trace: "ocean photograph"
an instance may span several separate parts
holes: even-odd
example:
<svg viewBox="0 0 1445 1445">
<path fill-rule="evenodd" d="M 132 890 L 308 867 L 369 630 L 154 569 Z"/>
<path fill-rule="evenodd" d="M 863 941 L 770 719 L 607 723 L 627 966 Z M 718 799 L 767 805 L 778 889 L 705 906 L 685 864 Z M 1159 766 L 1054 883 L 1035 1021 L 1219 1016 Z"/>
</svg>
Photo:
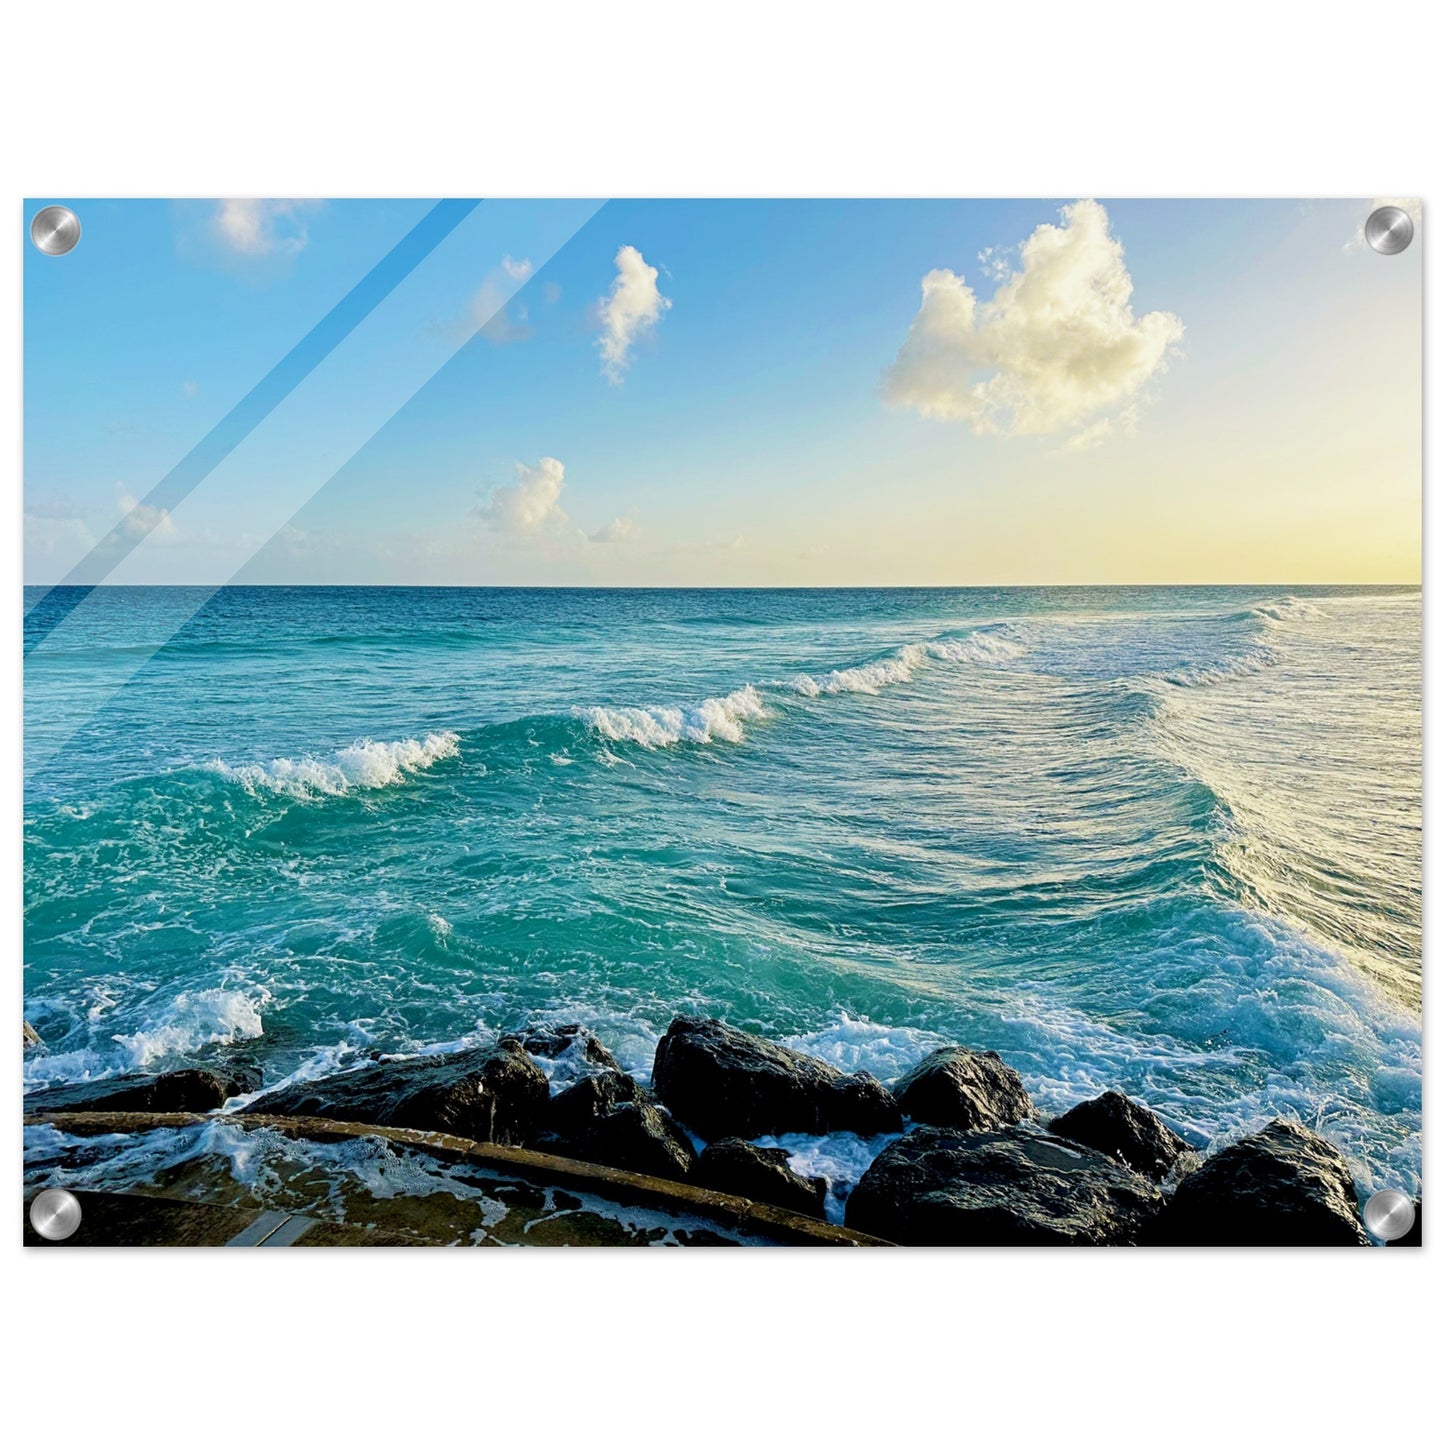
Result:
<svg viewBox="0 0 1445 1445">
<path fill-rule="evenodd" d="M 103 203 L 69 273 L 27 256 L 26 315 L 59 320 L 105 295 L 111 323 L 79 399 L 51 328 L 27 328 L 24 893 L 25 1185 L 81 1200 L 79 1243 L 1101 1245 L 1366 1245 L 1365 1200 L 1422 1192 L 1419 251 L 1385 258 L 1356 243 L 1369 203 Z M 161 231 L 175 239 L 140 272 L 171 295 L 146 337 L 106 273 Z M 1243 266 L 1242 238 L 1265 224 L 1276 243 Z"/>
</svg>

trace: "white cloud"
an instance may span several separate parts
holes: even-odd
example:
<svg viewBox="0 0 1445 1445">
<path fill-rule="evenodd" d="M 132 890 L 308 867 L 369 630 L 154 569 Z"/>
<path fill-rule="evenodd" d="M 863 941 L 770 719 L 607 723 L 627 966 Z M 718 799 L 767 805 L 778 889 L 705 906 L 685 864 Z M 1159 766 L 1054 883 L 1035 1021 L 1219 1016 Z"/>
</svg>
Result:
<svg viewBox="0 0 1445 1445">
<path fill-rule="evenodd" d="M 304 249 L 309 240 L 302 214 L 312 203 L 292 200 L 229 199 L 220 201 L 212 218 L 212 232 L 222 244 L 238 254 L 255 257 L 278 253 L 293 254 Z"/>
<path fill-rule="evenodd" d="M 614 257 L 617 273 L 608 296 L 599 300 L 599 316 L 603 329 L 597 343 L 602 355 L 602 372 L 612 384 L 620 384 L 630 361 L 630 351 L 636 341 L 655 326 L 672 302 L 660 293 L 657 286 L 658 269 L 646 263 L 638 248 L 624 244 Z"/>
<path fill-rule="evenodd" d="M 1368 248 L 1364 227 L 1369 215 L 1381 207 L 1392 206 L 1402 209 L 1409 215 L 1417 231 L 1421 228 L 1423 217 L 1422 201 L 1418 198 L 1376 198 L 1369 201 L 1358 214 L 1354 235 L 1345 244 L 1344 248 L 1347 253 L 1359 252 Z"/>
<path fill-rule="evenodd" d="M 130 494 L 123 483 L 115 483 L 116 498 L 122 532 L 137 541 L 148 538 L 159 544 L 174 544 L 181 540 L 180 533 L 167 509 L 155 507 L 142 503 Z"/>
<path fill-rule="evenodd" d="M 608 544 L 625 542 L 634 539 L 637 533 L 637 526 L 630 518 L 616 517 L 591 534 L 589 540 L 594 543 Z"/>
<path fill-rule="evenodd" d="M 1061 209 L 1062 225 L 1041 224 L 1019 249 L 1020 270 L 1009 272 L 989 301 L 980 302 L 962 277 L 947 269 L 931 270 L 922 280 L 923 302 L 897 357 L 883 377 L 884 398 L 933 418 L 964 420 L 978 434 L 1032 435 L 1058 433 L 1099 418 L 1077 435 L 1080 446 L 1095 445 L 1110 433 L 1099 426 L 1100 415 L 1137 400 L 1146 384 L 1165 369 L 1170 352 L 1184 334 L 1179 317 L 1159 310 L 1136 319 L 1130 304 L 1133 287 L 1120 243 L 1110 235 L 1107 212 L 1098 202 L 1083 200 Z M 990 251 L 984 269 L 997 262 L 999 253 Z"/>
<path fill-rule="evenodd" d="M 516 463 L 516 484 L 494 488 L 484 503 L 473 509 L 473 513 L 495 531 L 514 536 L 533 536 L 565 527 L 568 523 L 567 515 L 560 505 L 560 498 L 564 485 L 564 464 L 555 458 L 543 456 L 535 467 Z"/>
<path fill-rule="evenodd" d="M 194 380 L 188 379 L 182 382 L 181 387 L 182 396 L 188 399 L 192 399 L 197 395 L 199 388 L 197 383 Z"/>
<path fill-rule="evenodd" d="M 530 259 L 514 260 L 509 254 L 502 258 L 501 268 L 510 279 L 517 281 L 524 281 L 532 275 L 533 267 Z"/>
</svg>

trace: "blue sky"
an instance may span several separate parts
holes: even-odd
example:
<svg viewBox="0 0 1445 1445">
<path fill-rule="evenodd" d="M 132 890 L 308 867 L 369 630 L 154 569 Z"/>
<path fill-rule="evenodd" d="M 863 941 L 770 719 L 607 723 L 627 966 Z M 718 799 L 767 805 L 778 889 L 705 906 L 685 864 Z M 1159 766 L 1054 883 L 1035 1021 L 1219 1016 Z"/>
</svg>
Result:
<svg viewBox="0 0 1445 1445">
<path fill-rule="evenodd" d="M 1420 245 L 1389 259 L 1357 244 L 1366 201 L 1035 201 L 485 202 L 185 502 L 162 515 L 144 504 L 148 491 L 431 208 L 431 201 L 250 202 L 70 201 L 85 227 L 80 247 L 62 259 L 28 250 L 25 265 L 26 579 L 56 582 L 122 519 L 138 541 L 110 581 L 672 585 L 872 585 L 1162 581 L 1415 581 L 1420 574 Z"/>
</svg>

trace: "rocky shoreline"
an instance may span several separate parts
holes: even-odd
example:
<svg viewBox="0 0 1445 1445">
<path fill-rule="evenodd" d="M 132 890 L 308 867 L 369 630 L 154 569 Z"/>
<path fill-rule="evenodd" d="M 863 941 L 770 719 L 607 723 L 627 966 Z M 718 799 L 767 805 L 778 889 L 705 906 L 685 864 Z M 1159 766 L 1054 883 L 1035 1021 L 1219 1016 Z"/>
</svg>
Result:
<svg viewBox="0 0 1445 1445">
<path fill-rule="evenodd" d="M 701 1187 L 823 1219 L 828 1182 L 794 1172 L 787 1151 L 754 1142 L 771 1135 L 848 1133 L 885 1142 L 845 1202 L 847 1227 L 901 1245 L 1361 1246 L 1368 1243 L 1348 1165 L 1336 1148 L 1298 1123 L 1281 1119 L 1205 1158 L 1142 1104 L 1112 1090 L 1048 1121 L 1040 1117 L 1018 1074 L 995 1053 L 954 1046 L 936 1049 L 889 1088 L 865 1072 L 851 1073 L 713 1018 L 676 1017 L 657 1046 L 651 1088 L 624 1071 L 597 1037 L 581 1025 L 541 1027 L 460 1052 L 376 1060 L 351 1071 L 279 1087 L 242 1103 L 239 1112 L 436 1131 L 487 1144 L 519 1146 Z M 26 1097 L 27 1111 L 44 1114 L 84 1111 L 209 1112 L 261 1088 L 255 1069 L 215 1067 L 55 1086 Z M 567 1081 L 555 1092 L 541 1060 Z"/>
</svg>

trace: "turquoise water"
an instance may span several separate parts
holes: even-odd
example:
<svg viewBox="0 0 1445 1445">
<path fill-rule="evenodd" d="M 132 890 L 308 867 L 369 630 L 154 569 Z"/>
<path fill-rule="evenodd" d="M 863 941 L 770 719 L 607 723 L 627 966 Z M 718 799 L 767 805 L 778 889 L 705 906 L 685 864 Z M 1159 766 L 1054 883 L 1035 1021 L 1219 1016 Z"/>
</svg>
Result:
<svg viewBox="0 0 1445 1445">
<path fill-rule="evenodd" d="M 643 1076 L 660 1031 L 679 1010 L 714 1013 L 888 1079 L 943 1040 L 999 1049 L 1046 1109 L 1121 1086 L 1197 1141 L 1230 1137 L 1283 1111 L 1304 1118 L 1347 1151 L 1363 1187 L 1416 1187 L 1420 1168 L 1420 599 L 1418 590 L 1262 588 L 813 591 L 593 591 L 117 588 L 97 590 L 43 638 L 63 596 L 28 593 L 26 687 L 25 1012 L 48 1046 L 26 1058 L 28 1084 L 170 1065 L 230 1047 L 261 1059 L 268 1082 L 345 1067 L 371 1053 L 445 1047 L 540 1019 L 587 1022 Z"/>
</svg>

